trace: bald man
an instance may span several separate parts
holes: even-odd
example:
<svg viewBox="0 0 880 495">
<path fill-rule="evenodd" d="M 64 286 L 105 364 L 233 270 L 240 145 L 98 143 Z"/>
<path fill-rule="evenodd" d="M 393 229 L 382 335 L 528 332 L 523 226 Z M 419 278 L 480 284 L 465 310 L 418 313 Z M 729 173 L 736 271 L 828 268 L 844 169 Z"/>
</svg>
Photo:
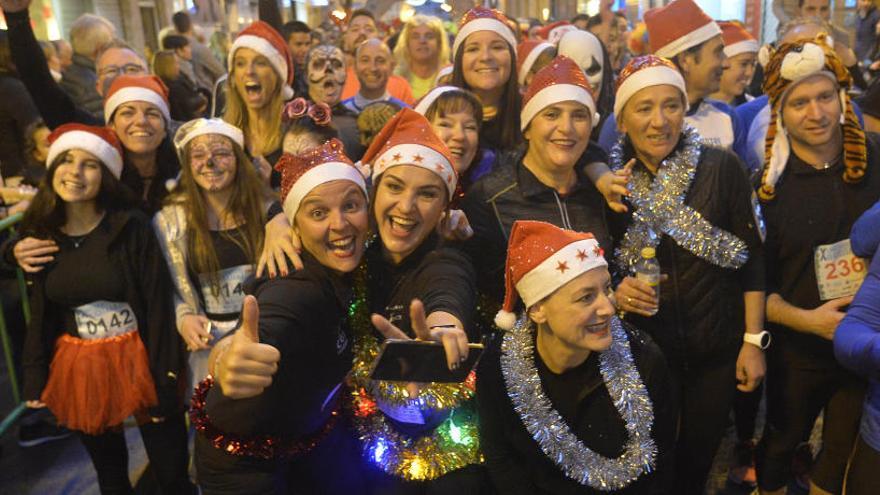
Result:
<svg viewBox="0 0 880 495">
<path fill-rule="evenodd" d="M 399 99 L 391 96 L 387 89 L 389 79 L 394 69 L 394 61 L 391 50 L 383 41 L 374 38 L 361 42 L 354 51 L 354 71 L 359 83 L 359 90 L 354 96 L 344 100 L 341 104 L 358 115 L 368 104 L 379 101 L 389 101 L 402 107 L 409 106 Z"/>
</svg>

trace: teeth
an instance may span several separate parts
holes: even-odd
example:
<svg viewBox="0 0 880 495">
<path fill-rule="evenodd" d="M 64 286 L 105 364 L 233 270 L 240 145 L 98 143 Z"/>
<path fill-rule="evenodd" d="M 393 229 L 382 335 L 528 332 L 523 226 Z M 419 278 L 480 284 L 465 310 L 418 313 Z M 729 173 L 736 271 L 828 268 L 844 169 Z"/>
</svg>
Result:
<svg viewBox="0 0 880 495">
<path fill-rule="evenodd" d="M 149 137 L 151 134 L 147 132 L 141 131 L 134 131 L 136 132 L 132 132 L 129 134 L 133 137 Z"/>
<path fill-rule="evenodd" d="M 391 222 L 392 226 L 408 231 L 412 230 L 416 226 L 417 222 L 413 220 L 400 218 L 401 217 L 390 217 Z"/>
</svg>

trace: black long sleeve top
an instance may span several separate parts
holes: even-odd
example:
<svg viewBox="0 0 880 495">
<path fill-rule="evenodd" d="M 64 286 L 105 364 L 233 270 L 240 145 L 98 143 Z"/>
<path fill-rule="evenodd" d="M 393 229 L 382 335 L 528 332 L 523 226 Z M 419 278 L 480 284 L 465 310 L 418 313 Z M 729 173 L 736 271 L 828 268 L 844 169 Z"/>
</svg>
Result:
<svg viewBox="0 0 880 495">
<path fill-rule="evenodd" d="M 102 298 L 127 302 L 135 314 L 139 334 L 147 351 L 152 376 L 156 386 L 159 404 L 151 413 L 155 416 L 167 416 L 180 410 L 182 404 L 177 379 L 184 371 L 184 354 L 182 341 L 175 330 L 169 274 L 148 219 L 139 210 L 110 212 L 77 249 L 70 239 L 63 236 L 56 239 L 60 248 L 51 264 L 34 276 L 30 299 L 32 317 L 27 333 L 23 358 L 24 374 L 24 397 L 29 400 L 38 400 L 46 382 L 56 339 L 64 333 L 78 336 L 71 311 L 72 307 Z"/>
<path fill-rule="evenodd" d="M 506 495 L 553 495 L 606 493 L 581 485 L 569 478 L 543 451 L 527 430 L 509 398 L 500 366 L 500 337 L 484 352 L 477 375 L 477 395 L 480 439 L 490 476 L 498 493 Z M 579 366 L 560 374 L 550 371 L 536 352 L 535 361 L 544 393 L 575 435 L 590 449 L 607 457 L 619 457 L 628 438 L 624 422 L 613 403 L 599 370 L 599 354 L 594 352 Z M 631 327 L 627 329 L 636 366 L 653 404 L 654 422 L 650 433 L 658 448 L 657 469 L 649 474 L 644 474 L 625 489 L 617 492 L 629 494 L 664 493 L 674 447 L 677 416 L 677 397 L 666 361 L 661 351 L 647 335 Z"/>
</svg>

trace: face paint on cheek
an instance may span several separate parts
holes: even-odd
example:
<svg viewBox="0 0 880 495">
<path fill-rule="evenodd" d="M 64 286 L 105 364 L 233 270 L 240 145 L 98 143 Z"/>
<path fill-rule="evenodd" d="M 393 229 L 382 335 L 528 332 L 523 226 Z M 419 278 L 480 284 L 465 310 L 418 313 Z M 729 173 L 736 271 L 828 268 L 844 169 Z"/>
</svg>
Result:
<svg viewBox="0 0 880 495">
<path fill-rule="evenodd" d="M 592 61 L 590 66 L 586 69 L 585 74 L 589 83 L 596 93 L 600 92 L 602 88 L 603 69 L 602 65 L 595 57 L 591 57 Z"/>
<path fill-rule="evenodd" d="M 314 83 L 323 83 L 325 78 L 330 77 L 339 84 L 343 84 L 345 80 L 345 67 L 343 55 L 339 48 L 327 46 L 318 46 L 312 50 L 309 54 L 308 74 L 309 82 Z"/>
</svg>

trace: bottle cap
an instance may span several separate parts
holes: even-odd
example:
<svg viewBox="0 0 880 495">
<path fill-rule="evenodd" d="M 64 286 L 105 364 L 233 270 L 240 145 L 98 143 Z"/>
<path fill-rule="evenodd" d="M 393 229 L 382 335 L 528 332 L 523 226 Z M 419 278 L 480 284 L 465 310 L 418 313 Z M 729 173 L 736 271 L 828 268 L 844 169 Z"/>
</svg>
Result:
<svg viewBox="0 0 880 495">
<path fill-rule="evenodd" d="M 651 247 L 646 247 L 642 249 L 640 253 L 642 258 L 648 259 L 653 258 L 655 257 L 656 253 L 655 248 Z"/>
</svg>

